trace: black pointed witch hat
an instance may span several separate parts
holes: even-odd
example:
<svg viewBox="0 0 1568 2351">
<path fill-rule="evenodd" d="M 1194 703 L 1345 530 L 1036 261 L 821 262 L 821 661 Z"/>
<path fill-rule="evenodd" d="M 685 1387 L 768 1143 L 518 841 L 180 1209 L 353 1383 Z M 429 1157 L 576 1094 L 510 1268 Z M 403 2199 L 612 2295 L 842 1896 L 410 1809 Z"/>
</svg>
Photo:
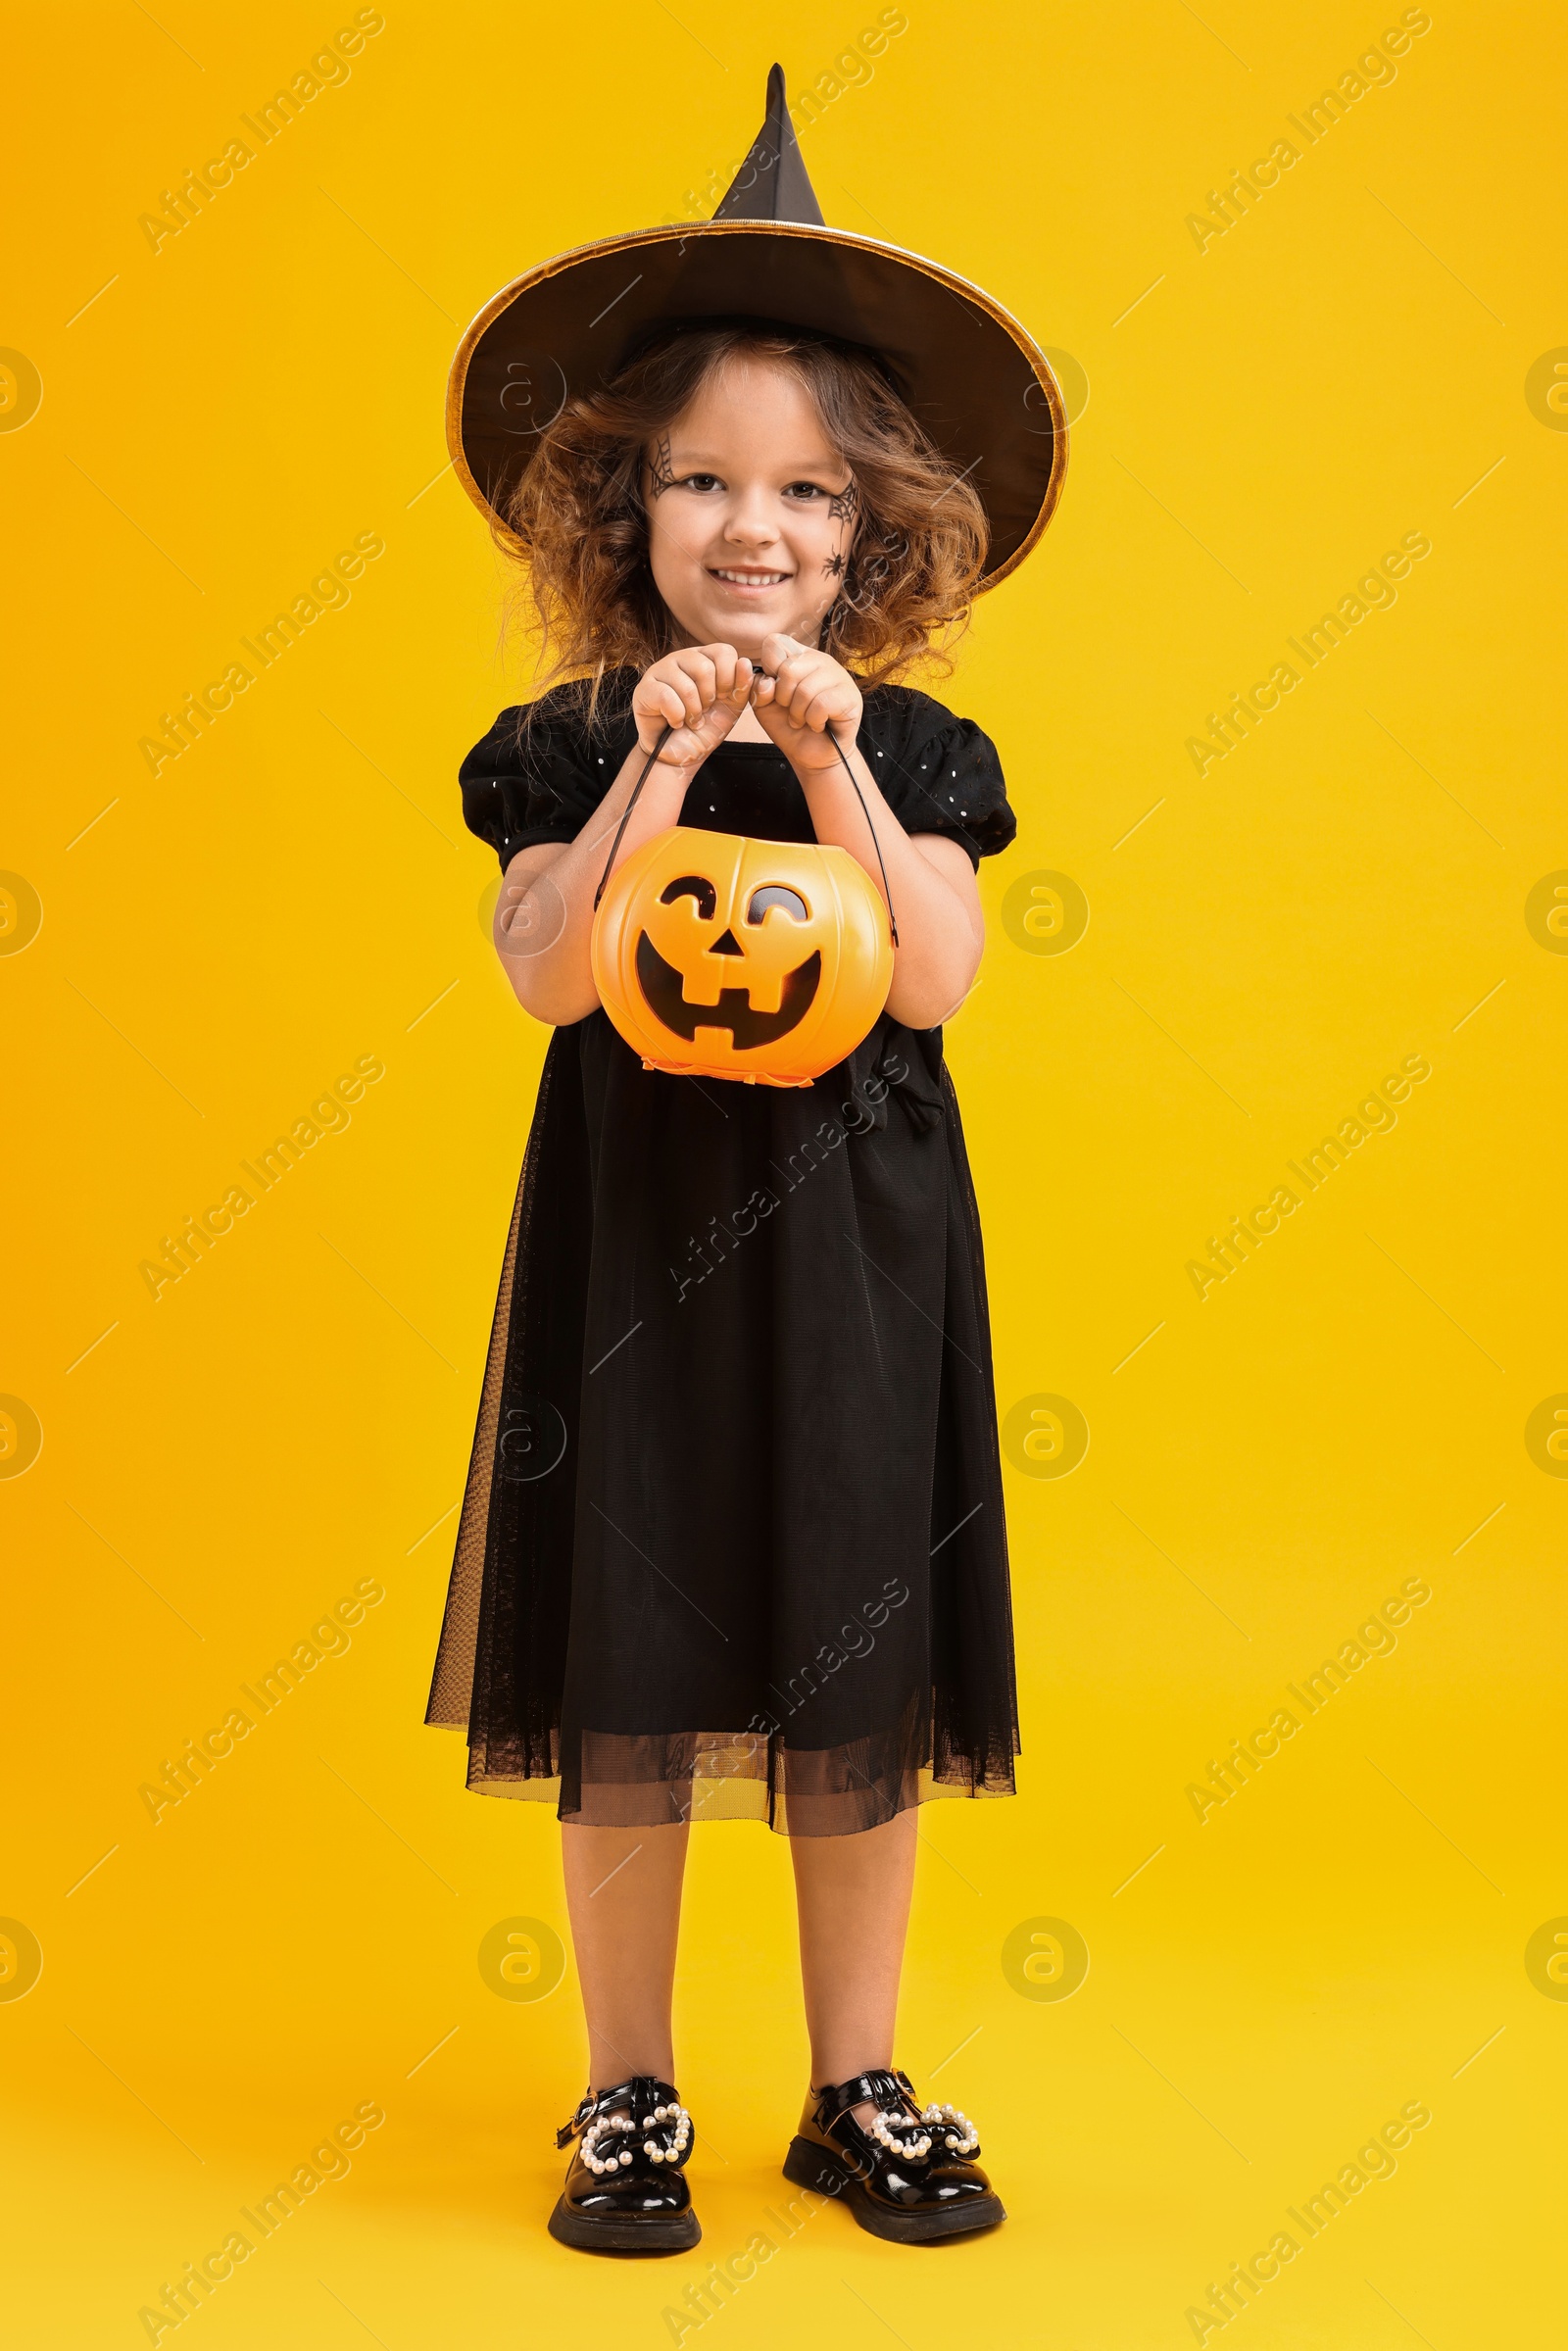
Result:
<svg viewBox="0 0 1568 2351">
<path fill-rule="evenodd" d="M 1042 350 L 1002 305 L 970 282 L 910 251 L 824 224 L 790 123 L 782 69 L 770 70 L 765 123 L 711 220 L 637 231 L 577 248 L 539 265 L 497 293 L 470 324 L 455 357 L 447 387 L 447 434 L 456 471 L 473 500 L 507 537 L 507 504 L 543 432 L 571 395 L 599 388 L 644 336 L 661 322 L 750 317 L 822 332 L 877 352 L 930 439 L 982 499 L 991 532 L 984 589 L 1005 577 L 1037 542 L 1059 498 L 1067 452 L 1066 417 L 1060 390 Z"/>
</svg>

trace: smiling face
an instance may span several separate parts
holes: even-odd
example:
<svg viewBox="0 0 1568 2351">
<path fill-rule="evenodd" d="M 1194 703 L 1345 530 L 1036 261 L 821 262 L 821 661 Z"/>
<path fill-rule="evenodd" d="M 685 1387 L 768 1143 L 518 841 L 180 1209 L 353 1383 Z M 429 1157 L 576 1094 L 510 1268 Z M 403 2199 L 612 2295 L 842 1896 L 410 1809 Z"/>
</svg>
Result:
<svg viewBox="0 0 1568 2351">
<path fill-rule="evenodd" d="M 849 469 L 827 440 L 814 404 L 800 377 L 790 367 L 739 355 L 711 370 L 689 405 L 648 451 L 644 473 L 652 569 L 657 589 L 690 644 L 727 643 L 756 660 L 765 637 L 777 630 L 813 646 L 839 588 L 853 539 L 858 499 Z"/>
</svg>

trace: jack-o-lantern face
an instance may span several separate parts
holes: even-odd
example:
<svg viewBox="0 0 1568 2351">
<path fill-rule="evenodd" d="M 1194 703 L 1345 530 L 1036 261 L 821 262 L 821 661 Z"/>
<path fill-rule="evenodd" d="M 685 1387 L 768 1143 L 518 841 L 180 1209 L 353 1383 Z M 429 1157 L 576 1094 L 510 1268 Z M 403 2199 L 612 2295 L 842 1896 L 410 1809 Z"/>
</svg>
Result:
<svg viewBox="0 0 1568 2351">
<path fill-rule="evenodd" d="M 845 850 L 674 827 L 642 844 L 612 876 L 594 921 L 590 954 L 601 1002 L 614 1026 L 650 1068 L 789 1086 L 806 1086 L 852 1052 L 873 1025 L 892 982 L 893 955 L 885 905 L 863 869 Z"/>
</svg>

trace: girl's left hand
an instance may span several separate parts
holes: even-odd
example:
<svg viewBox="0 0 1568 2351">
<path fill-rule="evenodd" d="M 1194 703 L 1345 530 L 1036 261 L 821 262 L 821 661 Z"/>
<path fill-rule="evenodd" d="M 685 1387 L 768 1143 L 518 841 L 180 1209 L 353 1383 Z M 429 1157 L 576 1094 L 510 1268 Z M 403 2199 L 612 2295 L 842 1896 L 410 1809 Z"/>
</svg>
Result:
<svg viewBox="0 0 1568 2351">
<path fill-rule="evenodd" d="M 798 771 L 842 771 L 836 740 L 848 749 L 854 746 L 862 715 L 861 691 L 851 673 L 824 652 L 809 648 L 779 632 L 764 638 L 760 653 L 760 673 L 753 690 L 753 705 L 762 728 Z"/>
</svg>

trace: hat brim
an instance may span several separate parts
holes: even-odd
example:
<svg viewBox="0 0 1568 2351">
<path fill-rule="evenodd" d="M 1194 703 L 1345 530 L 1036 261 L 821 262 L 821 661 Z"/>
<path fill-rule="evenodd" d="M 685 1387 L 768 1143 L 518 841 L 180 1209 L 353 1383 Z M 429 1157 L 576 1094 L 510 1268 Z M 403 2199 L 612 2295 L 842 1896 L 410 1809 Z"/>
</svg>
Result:
<svg viewBox="0 0 1568 2351">
<path fill-rule="evenodd" d="M 602 387 L 639 337 L 662 320 L 753 317 L 820 331 L 880 353 L 919 423 L 956 471 L 972 483 L 987 513 L 990 545 L 982 589 L 1004 579 L 1036 544 L 1059 498 L 1067 455 L 1067 424 L 1061 392 L 1044 354 L 1020 324 L 980 288 L 920 256 L 852 232 L 801 223 L 719 220 L 633 232 L 577 248 L 540 265 L 500 291 L 473 319 L 457 351 L 447 386 L 447 438 L 455 469 L 471 498 L 514 545 L 506 508 L 541 435 L 569 398 Z"/>
</svg>

